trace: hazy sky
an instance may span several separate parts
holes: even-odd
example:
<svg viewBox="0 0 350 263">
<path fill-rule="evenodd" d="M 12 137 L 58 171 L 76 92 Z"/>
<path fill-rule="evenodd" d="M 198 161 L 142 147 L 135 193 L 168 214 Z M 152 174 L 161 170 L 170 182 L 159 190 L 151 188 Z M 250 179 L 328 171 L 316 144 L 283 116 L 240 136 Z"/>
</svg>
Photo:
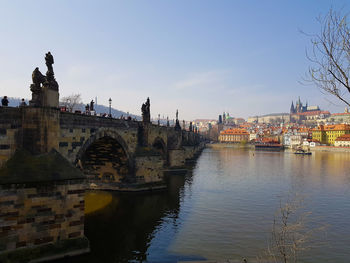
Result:
<svg viewBox="0 0 350 263">
<path fill-rule="evenodd" d="M 44 56 L 50 50 L 55 59 L 54 69 L 56 78 L 60 86 L 60 95 L 65 96 L 74 93 L 81 93 L 85 104 L 97 96 L 99 104 L 108 105 L 108 98 L 112 98 L 113 107 L 139 115 L 141 106 L 149 95 L 151 102 L 151 113 L 154 118 L 159 114 L 173 118 L 178 107 L 180 119 L 215 118 L 225 110 L 235 117 L 245 117 L 254 115 L 289 111 L 291 101 L 301 97 L 302 101 L 336 112 L 343 112 L 344 106 L 328 96 L 323 95 L 317 88 L 300 84 L 309 64 L 305 56 L 305 49 L 309 47 L 309 38 L 300 32 L 314 33 L 320 31 L 316 17 L 327 12 L 330 7 L 350 11 L 350 1 L 302 0 L 277 0 L 273 1 L 261 0 L 214 0 L 210 1 L 200 0 L 169 1 L 165 0 L 123 1 L 31 1 L 0 1 L 0 95 L 30 98 L 31 73 L 37 65 L 44 75 L 46 71 Z"/>
</svg>

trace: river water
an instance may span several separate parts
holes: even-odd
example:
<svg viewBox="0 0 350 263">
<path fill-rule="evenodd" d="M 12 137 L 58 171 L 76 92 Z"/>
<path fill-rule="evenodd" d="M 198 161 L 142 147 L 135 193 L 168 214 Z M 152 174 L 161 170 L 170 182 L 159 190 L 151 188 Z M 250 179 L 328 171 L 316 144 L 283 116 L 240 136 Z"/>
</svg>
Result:
<svg viewBox="0 0 350 263">
<path fill-rule="evenodd" d="M 151 193 L 125 194 L 105 192 L 90 193 L 85 206 L 91 206 L 94 200 L 110 200 L 106 206 L 86 215 L 85 232 L 90 241 L 91 253 L 68 261 L 75 262 L 174 262 L 181 260 L 229 259 L 238 260 L 244 257 L 252 261 L 259 255 L 264 255 L 271 239 L 271 231 L 274 217 L 280 205 L 292 201 L 296 195 L 302 206 L 298 209 L 305 218 L 304 226 L 306 230 L 313 230 L 312 235 L 308 235 L 309 242 L 305 243 L 304 247 L 309 249 L 303 253 L 300 262 L 334 262 L 341 263 L 350 262 L 350 154 L 317 152 L 310 156 L 299 156 L 289 152 L 273 152 L 221 147 L 205 149 L 191 171 L 185 175 L 173 175 L 169 177 L 169 189 L 163 192 Z"/>
</svg>

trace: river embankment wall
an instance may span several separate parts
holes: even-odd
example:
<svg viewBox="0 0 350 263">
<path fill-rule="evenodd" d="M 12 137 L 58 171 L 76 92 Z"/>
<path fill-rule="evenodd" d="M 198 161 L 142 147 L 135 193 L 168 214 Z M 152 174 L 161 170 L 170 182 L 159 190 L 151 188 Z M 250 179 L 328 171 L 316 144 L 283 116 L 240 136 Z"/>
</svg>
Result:
<svg viewBox="0 0 350 263">
<path fill-rule="evenodd" d="M 321 152 L 332 152 L 337 153 L 335 152 L 346 153 L 350 153 L 350 147 L 330 146 L 316 146 L 314 147 L 310 147 L 310 151 Z M 238 148 L 247 149 L 255 149 L 254 145 L 250 144 L 229 143 L 228 143 L 215 143 L 211 144 L 207 144 L 207 147 L 216 148 L 235 148 L 240 149 Z M 285 150 L 290 151 L 293 149 L 287 148 L 285 148 Z"/>
<path fill-rule="evenodd" d="M 310 147 L 310 150 L 313 151 L 332 152 L 337 152 L 350 153 L 350 147 L 330 146 L 316 146 L 314 147 Z"/>
<path fill-rule="evenodd" d="M 209 144 L 206 144 L 206 147 L 215 148 L 236 148 L 249 149 L 253 149 L 255 148 L 254 145 L 245 143 L 246 144 L 238 143 L 213 143 Z"/>
</svg>

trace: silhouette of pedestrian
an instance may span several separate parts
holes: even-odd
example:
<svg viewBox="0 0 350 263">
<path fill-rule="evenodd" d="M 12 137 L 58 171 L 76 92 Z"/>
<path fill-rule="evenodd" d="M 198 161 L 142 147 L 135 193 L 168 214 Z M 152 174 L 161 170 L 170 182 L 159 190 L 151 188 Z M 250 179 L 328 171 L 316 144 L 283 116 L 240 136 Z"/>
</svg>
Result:
<svg viewBox="0 0 350 263">
<path fill-rule="evenodd" d="M 94 102 L 95 101 L 91 100 L 90 105 L 90 111 L 94 111 Z"/>
<path fill-rule="evenodd" d="M 2 104 L 2 106 L 7 107 L 9 102 L 7 98 L 7 96 L 4 96 L 1 102 Z"/>
<path fill-rule="evenodd" d="M 27 105 L 24 98 L 23 97 L 19 106 L 22 107 L 27 106 Z"/>
</svg>

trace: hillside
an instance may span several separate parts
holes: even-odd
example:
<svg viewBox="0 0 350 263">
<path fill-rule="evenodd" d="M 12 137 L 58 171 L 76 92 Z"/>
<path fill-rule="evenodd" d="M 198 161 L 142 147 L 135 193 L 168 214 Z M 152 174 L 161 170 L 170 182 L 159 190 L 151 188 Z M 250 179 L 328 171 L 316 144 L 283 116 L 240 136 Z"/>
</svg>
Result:
<svg viewBox="0 0 350 263">
<path fill-rule="evenodd" d="M 95 104 L 94 106 L 97 113 L 98 114 L 109 113 L 109 107 L 107 106 L 101 105 L 97 105 Z M 111 112 L 113 117 L 118 118 L 122 116 L 124 116 L 125 117 L 129 115 L 125 112 L 117 109 L 111 108 Z M 9 102 L 9 106 L 11 107 L 15 107 L 19 106 L 20 102 L 21 102 L 21 98 L 8 97 Z M 75 107 L 75 110 L 85 111 L 85 104 L 80 104 Z M 137 120 L 141 120 L 141 117 L 137 115 L 129 114 L 132 118 L 136 118 Z M 28 106 L 29 103 L 29 101 L 28 99 L 25 100 Z"/>
</svg>

